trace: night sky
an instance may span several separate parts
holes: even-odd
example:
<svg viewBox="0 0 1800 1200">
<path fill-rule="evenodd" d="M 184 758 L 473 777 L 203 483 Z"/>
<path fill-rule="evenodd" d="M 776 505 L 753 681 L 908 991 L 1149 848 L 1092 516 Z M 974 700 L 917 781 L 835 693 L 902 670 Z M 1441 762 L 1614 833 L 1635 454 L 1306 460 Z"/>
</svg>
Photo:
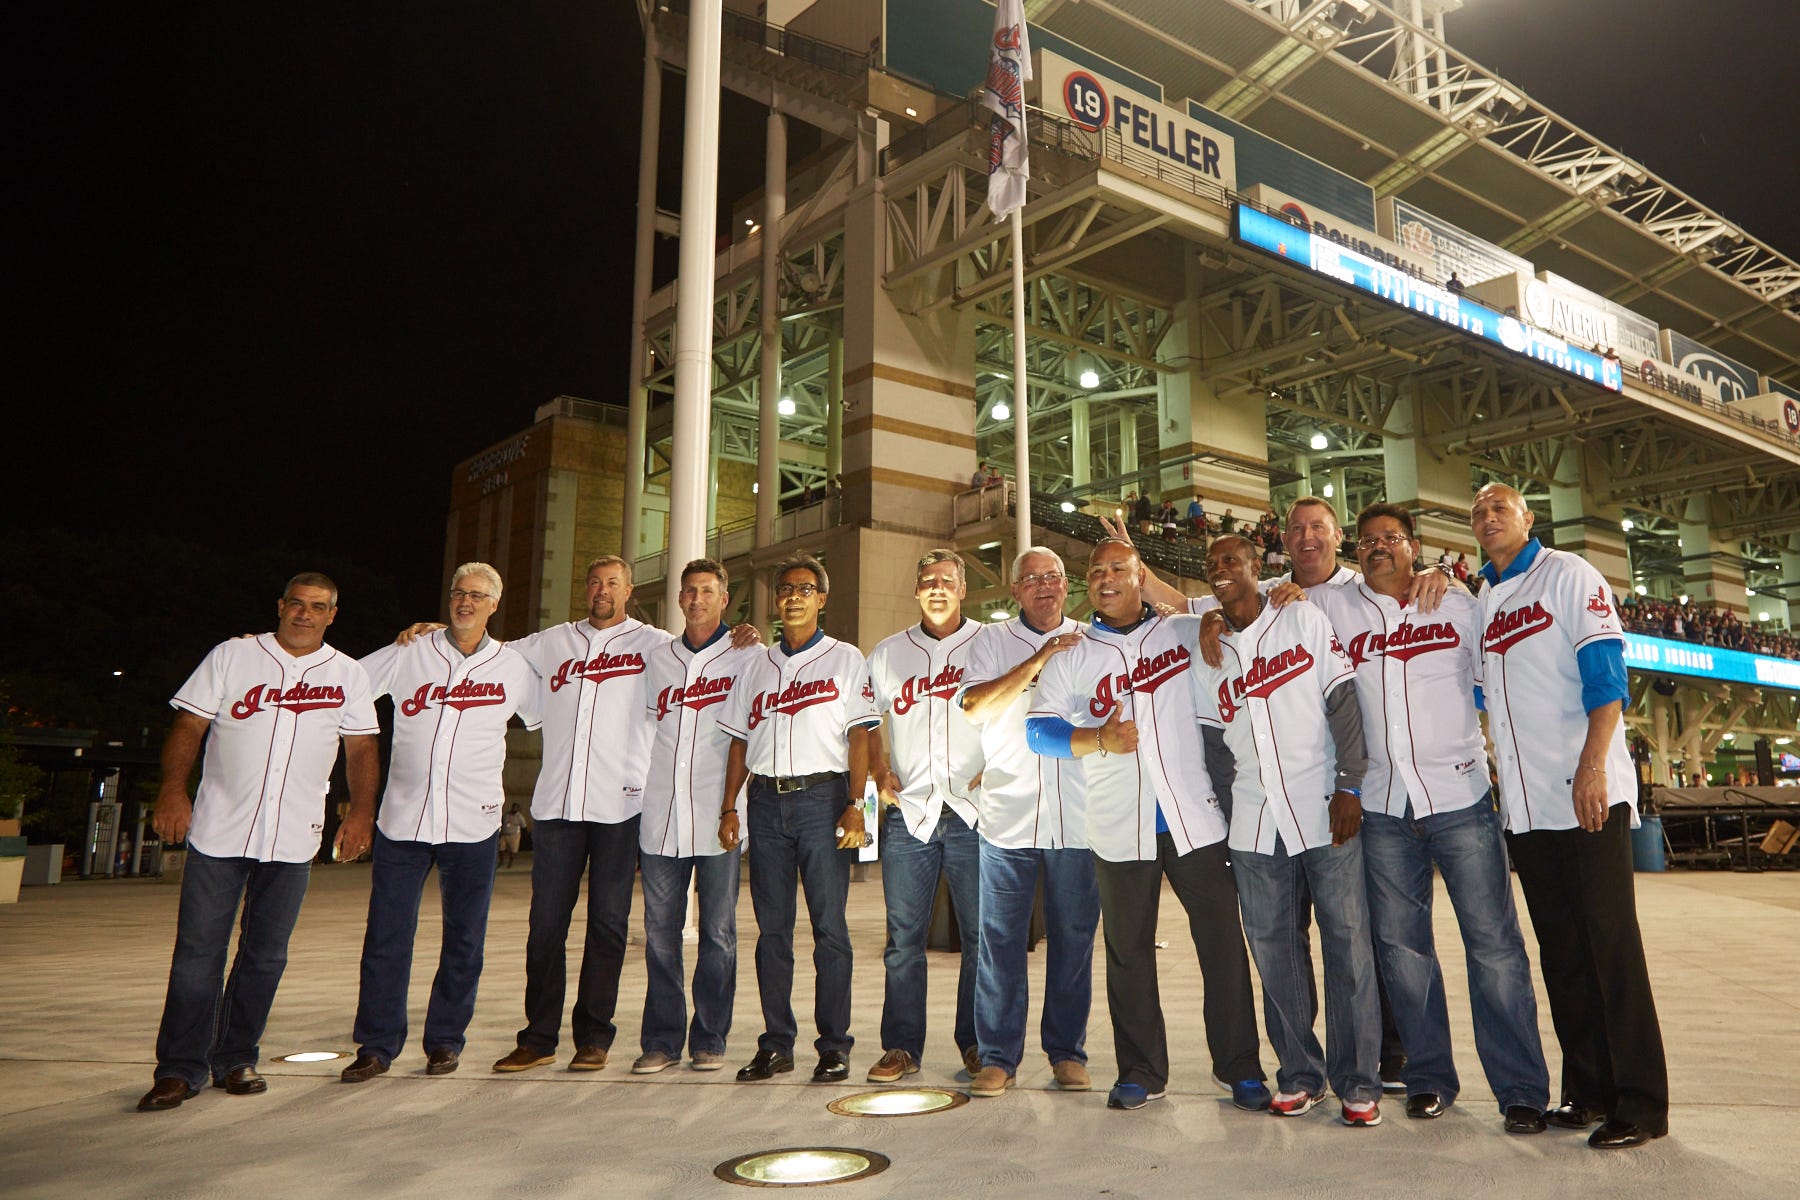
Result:
<svg viewBox="0 0 1800 1200">
<path fill-rule="evenodd" d="M 559 393 L 623 402 L 643 41 L 629 3 L 445 3 L 341 6 L 117 6 L 101 17 L 35 4 L 15 38 L 14 197 L 15 362 L 10 384 L 9 526 L 134 536 L 159 533 L 230 551 L 254 542 L 291 546 L 325 569 L 354 564 L 389 577 L 406 607 L 435 611 L 450 466 L 529 422 L 535 406 Z M 1780 250 L 1800 256 L 1800 177 L 1790 113 L 1800 7 L 1783 0 L 1474 0 L 1448 21 L 1451 43 Z M 761 166 L 761 111 L 726 97 L 726 199 L 753 185 Z M 678 138 L 683 89 L 674 78 L 665 85 L 665 139 Z M 665 152 L 660 204 L 679 207 L 678 167 Z"/>
</svg>

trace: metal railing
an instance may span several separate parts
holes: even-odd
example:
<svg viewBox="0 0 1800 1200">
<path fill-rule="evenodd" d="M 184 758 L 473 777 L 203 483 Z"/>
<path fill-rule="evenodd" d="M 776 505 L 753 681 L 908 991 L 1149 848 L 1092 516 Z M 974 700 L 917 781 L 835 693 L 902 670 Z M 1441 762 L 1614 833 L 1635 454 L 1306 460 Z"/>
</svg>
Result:
<svg viewBox="0 0 1800 1200">
<path fill-rule="evenodd" d="M 756 45 L 769 52 L 837 74 L 852 78 L 863 76 L 869 70 L 870 56 L 868 50 L 858 51 L 793 32 L 781 26 L 727 10 L 722 13 L 722 31 L 725 37 Z M 685 18 L 689 16 L 689 0 L 664 0 L 659 9 Z"/>
</svg>

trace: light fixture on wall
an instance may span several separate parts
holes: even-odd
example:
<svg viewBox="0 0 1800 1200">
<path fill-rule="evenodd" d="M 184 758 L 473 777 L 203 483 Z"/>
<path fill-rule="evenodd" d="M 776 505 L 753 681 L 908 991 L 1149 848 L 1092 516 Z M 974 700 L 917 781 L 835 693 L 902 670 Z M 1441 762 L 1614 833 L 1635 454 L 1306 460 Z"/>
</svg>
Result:
<svg viewBox="0 0 1800 1200">
<path fill-rule="evenodd" d="M 1079 385 L 1085 389 L 1092 390 L 1099 386 L 1100 380 L 1098 372 L 1091 366 L 1082 370 L 1079 376 Z"/>
<path fill-rule="evenodd" d="M 990 415 L 994 420 L 1003 421 L 1010 419 L 1012 409 L 1003 401 L 996 401 L 990 411 Z"/>
<path fill-rule="evenodd" d="M 793 399 L 789 396 L 782 396 L 778 402 L 777 409 L 779 416 L 790 417 L 796 415 L 797 407 Z"/>
<path fill-rule="evenodd" d="M 1312 450 L 1325 450 L 1328 446 L 1328 438 L 1321 432 L 1315 432 L 1311 437 L 1309 444 Z"/>
</svg>

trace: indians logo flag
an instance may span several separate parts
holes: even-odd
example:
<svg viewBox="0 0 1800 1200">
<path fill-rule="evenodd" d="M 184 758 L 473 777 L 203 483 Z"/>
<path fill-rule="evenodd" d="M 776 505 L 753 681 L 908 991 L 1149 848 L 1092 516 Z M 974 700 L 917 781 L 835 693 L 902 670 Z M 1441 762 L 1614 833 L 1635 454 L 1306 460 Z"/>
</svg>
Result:
<svg viewBox="0 0 1800 1200">
<path fill-rule="evenodd" d="M 1023 84 L 1032 78 L 1028 35 L 1021 0 L 998 0 L 983 104 L 993 113 L 990 122 L 988 205 L 998 219 L 1025 205 L 1029 170 Z"/>
</svg>

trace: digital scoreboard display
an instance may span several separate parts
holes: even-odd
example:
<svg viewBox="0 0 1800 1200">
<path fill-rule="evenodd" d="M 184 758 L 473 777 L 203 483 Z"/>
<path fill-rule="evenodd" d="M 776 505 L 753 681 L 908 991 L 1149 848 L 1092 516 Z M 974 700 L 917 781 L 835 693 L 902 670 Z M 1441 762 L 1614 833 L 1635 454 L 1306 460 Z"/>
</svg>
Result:
<svg viewBox="0 0 1800 1200">
<path fill-rule="evenodd" d="M 1800 690 L 1800 661 L 1681 641 L 1660 638 L 1626 632 L 1624 658 L 1627 667 L 1641 670 Z"/>
<path fill-rule="evenodd" d="M 1343 284 L 1583 380 L 1616 392 L 1622 389 L 1622 364 L 1617 360 L 1574 345 L 1556 335 L 1489 308 L 1462 295 L 1412 275 L 1262 211 L 1239 204 L 1234 206 L 1233 233 L 1237 242 L 1284 259 Z"/>
</svg>

